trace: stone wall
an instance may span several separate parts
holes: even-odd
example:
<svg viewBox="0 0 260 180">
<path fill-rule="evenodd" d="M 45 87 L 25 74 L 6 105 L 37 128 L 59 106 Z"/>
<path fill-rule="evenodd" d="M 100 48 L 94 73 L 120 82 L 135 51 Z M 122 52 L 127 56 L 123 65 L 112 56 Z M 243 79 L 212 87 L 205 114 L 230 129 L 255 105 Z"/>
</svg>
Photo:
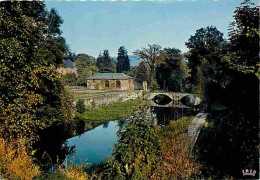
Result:
<svg viewBox="0 0 260 180">
<path fill-rule="evenodd" d="M 94 108 L 101 106 L 106 106 L 110 104 L 115 103 L 119 101 L 124 101 L 132 99 L 140 98 L 142 97 L 142 93 L 141 91 L 137 91 L 133 92 L 121 91 L 123 92 L 113 92 L 100 95 L 90 97 L 86 98 L 83 98 L 85 106 L 89 109 Z M 78 99 L 74 101 L 74 105 L 76 105 L 76 103 L 78 100 Z"/>
</svg>

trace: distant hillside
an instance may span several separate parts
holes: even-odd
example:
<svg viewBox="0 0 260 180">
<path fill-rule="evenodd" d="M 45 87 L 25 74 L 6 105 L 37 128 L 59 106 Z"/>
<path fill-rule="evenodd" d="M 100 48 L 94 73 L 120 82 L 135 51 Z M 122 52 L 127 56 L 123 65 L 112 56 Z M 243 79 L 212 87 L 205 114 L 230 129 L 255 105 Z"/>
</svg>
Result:
<svg viewBox="0 0 260 180">
<path fill-rule="evenodd" d="M 130 61 L 130 65 L 132 66 L 136 66 L 142 61 L 138 56 L 130 55 L 129 57 Z M 117 57 L 113 57 L 113 60 L 116 61 L 117 59 Z"/>
</svg>

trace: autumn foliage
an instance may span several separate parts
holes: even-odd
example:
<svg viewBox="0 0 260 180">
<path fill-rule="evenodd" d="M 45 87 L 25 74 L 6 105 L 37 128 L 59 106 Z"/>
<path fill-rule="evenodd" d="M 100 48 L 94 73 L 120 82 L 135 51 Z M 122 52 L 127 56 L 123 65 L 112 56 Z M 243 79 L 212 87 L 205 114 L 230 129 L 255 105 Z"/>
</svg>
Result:
<svg viewBox="0 0 260 180">
<path fill-rule="evenodd" d="M 0 175 L 0 179 L 2 175 L 4 178 L 13 179 L 30 180 L 39 175 L 41 171 L 40 170 L 39 166 L 35 165 L 32 158 L 30 154 L 28 154 L 28 151 L 25 145 L 25 141 L 23 140 L 19 140 L 15 142 L 7 143 L 4 139 L 0 138 L 0 171 L 1 169 Z"/>
</svg>

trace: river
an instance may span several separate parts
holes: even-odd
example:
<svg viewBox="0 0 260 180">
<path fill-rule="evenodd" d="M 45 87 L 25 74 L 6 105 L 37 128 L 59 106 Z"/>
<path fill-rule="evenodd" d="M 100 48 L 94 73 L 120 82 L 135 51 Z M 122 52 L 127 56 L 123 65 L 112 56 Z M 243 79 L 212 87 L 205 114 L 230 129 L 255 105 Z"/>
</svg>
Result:
<svg viewBox="0 0 260 180">
<path fill-rule="evenodd" d="M 87 158 L 87 163 L 93 164 L 98 163 L 105 160 L 107 157 L 112 155 L 112 152 L 114 148 L 114 144 L 117 142 L 118 136 L 117 138 L 117 133 L 119 129 L 118 121 L 114 120 L 115 121 L 110 121 L 97 127 L 78 136 L 68 139 L 67 145 L 71 146 L 75 146 L 74 153 L 68 157 L 68 163 L 69 165 L 72 160 L 75 164 L 81 164 L 79 163 L 84 162 L 85 158 Z"/>
</svg>

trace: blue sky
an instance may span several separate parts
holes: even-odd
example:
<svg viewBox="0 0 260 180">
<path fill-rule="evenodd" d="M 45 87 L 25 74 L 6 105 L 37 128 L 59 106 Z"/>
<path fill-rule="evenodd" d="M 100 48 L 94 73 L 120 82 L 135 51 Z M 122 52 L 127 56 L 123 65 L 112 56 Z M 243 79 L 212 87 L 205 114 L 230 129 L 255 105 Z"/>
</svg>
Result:
<svg viewBox="0 0 260 180">
<path fill-rule="evenodd" d="M 131 55 L 133 51 L 145 47 L 149 44 L 158 44 L 163 47 L 173 47 L 178 48 L 184 52 L 188 50 L 185 46 L 185 42 L 193 35 L 197 29 L 212 25 L 217 27 L 227 38 L 227 33 L 229 22 L 233 21 L 233 13 L 235 9 L 243 0 L 162 0 L 146 1 L 142 0 L 137 2 L 131 1 L 117 1 L 113 2 L 104 0 L 102 1 L 66 1 L 46 1 L 46 5 L 48 9 L 53 8 L 57 9 L 64 22 L 61 27 L 64 36 L 72 51 L 76 53 L 85 53 L 97 57 L 100 51 L 104 49 L 108 49 L 111 56 L 117 56 L 118 48 L 123 45 L 128 50 L 128 54 Z"/>
</svg>

